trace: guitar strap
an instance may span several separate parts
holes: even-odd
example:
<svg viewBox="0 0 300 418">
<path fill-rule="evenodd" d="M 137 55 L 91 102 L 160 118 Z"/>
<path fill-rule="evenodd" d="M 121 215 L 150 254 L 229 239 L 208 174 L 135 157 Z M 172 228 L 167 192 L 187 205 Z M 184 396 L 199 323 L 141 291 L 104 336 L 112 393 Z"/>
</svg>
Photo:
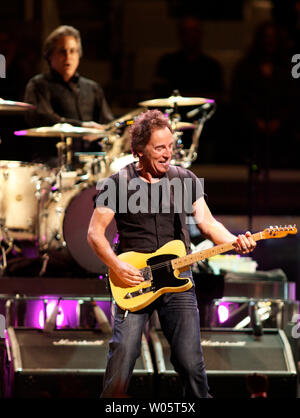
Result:
<svg viewBox="0 0 300 418">
<path fill-rule="evenodd" d="M 184 204 L 182 208 L 182 210 L 178 213 L 181 225 L 181 229 L 184 239 L 187 251 L 189 253 L 191 252 L 190 245 L 191 244 L 190 239 L 190 234 L 186 221 L 187 214 L 184 210 Z M 168 172 L 167 171 L 167 176 L 170 181 L 175 177 L 179 178 L 181 179 L 184 190 L 183 196 L 186 196 L 187 191 L 186 189 L 186 185 L 184 181 L 184 177 L 182 167 L 178 166 L 170 166 Z M 172 193 L 171 196 L 172 202 L 170 203 L 174 204 L 174 193 Z M 172 190 L 173 192 L 173 187 Z"/>
<path fill-rule="evenodd" d="M 191 242 L 190 241 L 190 235 L 188 227 L 186 223 L 186 218 L 187 214 L 184 211 L 184 204 L 182 210 L 178 213 L 181 225 L 181 229 L 185 244 L 188 253 L 191 252 L 190 247 Z M 186 194 L 186 186 L 184 180 L 183 170 L 182 167 L 176 166 L 171 165 L 167 173 L 167 176 L 170 181 L 175 177 L 180 178 L 182 182 L 184 189 L 185 193 L 182 195 L 185 196 Z M 127 171 L 127 182 L 136 177 L 136 172 L 134 168 L 134 162 L 126 166 L 127 170 L 119 170 L 121 175 L 125 175 L 126 171 Z M 170 198 L 171 200 L 171 205 L 175 204 L 174 203 L 174 198 L 173 187 Z"/>
</svg>

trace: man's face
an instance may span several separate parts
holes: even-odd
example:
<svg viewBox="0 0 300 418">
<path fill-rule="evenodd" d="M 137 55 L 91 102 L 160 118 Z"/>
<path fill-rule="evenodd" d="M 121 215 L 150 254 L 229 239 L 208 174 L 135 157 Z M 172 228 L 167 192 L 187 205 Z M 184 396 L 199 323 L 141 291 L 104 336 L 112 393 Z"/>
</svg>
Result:
<svg viewBox="0 0 300 418">
<path fill-rule="evenodd" d="M 142 164 L 145 169 L 155 178 L 161 177 L 168 171 L 172 155 L 174 139 L 170 129 L 166 127 L 161 129 L 157 129 L 152 132 L 150 139 L 145 148 L 143 152 L 137 154 L 142 160 Z"/>
<path fill-rule="evenodd" d="M 63 78 L 66 82 L 70 80 L 73 76 L 78 68 L 79 62 L 79 52 L 78 43 L 73 36 L 64 36 L 59 38 L 54 49 L 50 58 L 50 64 L 51 68 L 58 72 Z"/>
</svg>

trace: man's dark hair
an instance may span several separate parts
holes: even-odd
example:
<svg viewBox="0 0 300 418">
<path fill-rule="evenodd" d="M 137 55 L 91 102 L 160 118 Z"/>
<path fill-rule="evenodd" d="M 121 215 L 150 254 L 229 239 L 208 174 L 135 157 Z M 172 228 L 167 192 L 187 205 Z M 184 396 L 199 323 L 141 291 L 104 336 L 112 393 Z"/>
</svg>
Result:
<svg viewBox="0 0 300 418">
<path fill-rule="evenodd" d="M 158 129 L 163 129 L 167 127 L 172 133 L 172 129 L 168 120 L 161 111 L 154 109 L 156 110 L 149 110 L 143 113 L 137 118 L 132 126 L 130 131 L 131 141 L 131 149 L 134 156 L 137 156 L 137 153 L 143 151 L 150 139 L 152 132 Z"/>
<path fill-rule="evenodd" d="M 49 62 L 51 56 L 55 48 L 57 41 L 62 37 L 67 36 L 71 36 L 75 38 L 78 44 L 78 51 L 80 58 L 82 55 L 82 46 L 80 33 L 77 29 L 72 26 L 63 25 L 58 27 L 53 31 L 51 32 L 45 41 L 43 48 L 43 55 L 45 59 Z"/>
</svg>

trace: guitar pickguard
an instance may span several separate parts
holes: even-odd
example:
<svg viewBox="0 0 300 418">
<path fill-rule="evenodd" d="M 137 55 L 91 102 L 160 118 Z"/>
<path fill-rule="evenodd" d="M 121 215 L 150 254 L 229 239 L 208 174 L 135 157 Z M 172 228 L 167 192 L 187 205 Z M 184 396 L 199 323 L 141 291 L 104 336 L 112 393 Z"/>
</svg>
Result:
<svg viewBox="0 0 300 418">
<path fill-rule="evenodd" d="M 187 284 L 190 281 L 187 279 L 182 279 L 178 280 L 174 275 L 174 272 L 171 263 L 168 262 L 177 256 L 170 254 L 164 254 L 160 255 L 151 257 L 147 260 L 147 267 L 140 270 L 143 274 L 144 280 L 150 282 L 147 286 L 135 291 L 129 291 L 125 296 L 126 299 L 130 299 L 151 292 L 155 293 L 161 289 L 166 288 L 176 288 Z"/>
<path fill-rule="evenodd" d="M 159 255 L 151 257 L 147 260 L 147 265 L 150 266 L 152 275 L 152 286 L 155 292 L 162 288 L 167 287 L 178 287 L 183 285 L 189 281 L 184 279 L 178 280 L 174 275 L 174 271 L 172 267 L 171 263 L 165 263 L 177 257 L 172 254 L 162 254 L 164 255 Z M 164 265 L 156 267 L 162 263 Z"/>
</svg>

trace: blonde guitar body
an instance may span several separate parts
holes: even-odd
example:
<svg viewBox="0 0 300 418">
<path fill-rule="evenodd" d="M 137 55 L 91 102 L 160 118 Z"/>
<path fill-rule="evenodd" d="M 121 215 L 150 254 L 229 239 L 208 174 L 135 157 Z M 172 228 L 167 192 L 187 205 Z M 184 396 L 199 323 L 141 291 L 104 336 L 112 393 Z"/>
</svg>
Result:
<svg viewBox="0 0 300 418">
<path fill-rule="evenodd" d="M 109 273 L 109 278 L 112 294 L 118 306 L 123 309 L 134 312 L 147 306 L 163 294 L 169 292 L 182 292 L 188 290 L 193 286 L 192 281 L 188 278 L 180 278 L 179 274 L 187 269 L 193 264 L 199 261 L 234 249 L 234 242 L 220 244 L 205 250 L 190 254 L 186 254 L 185 244 L 179 240 L 172 240 L 153 253 L 126 252 L 117 256 L 122 260 L 134 266 L 140 270 L 144 278 L 144 282 L 137 286 L 131 287 L 127 287 L 112 270 Z M 291 234 L 297 234 L 297 227 L 289 225 L 284 227 L 273 227 L 271 226 L 263 231 L 253 234 L 252 239 L 256 241 L 266 239 L 281 238 Z"/>
<path fill-rule="evenodd" d="M 147 253 L 129 252 L 123 253 L 118 256 L 121 260 L 126 262 L 134 266 L 143 272 L 144 278 L 144 282 L 134 287 L 128 287 L 110 270 L 109 277 L 112 294 L 119 307 L 125 310 L 134 311 L 140 310 L 148 305 L 164 293 L 171 292 L 182 292 L 191 288 L 193 285 L 190 279 L 182 278 L 179 277 L 180 272 L 188 269 L 188 266 L 183 269 L 173 270 L 169 260 L 186 255 L 186 251 L 184 243 L 179 240 L 174 240 L 169 242 L 153 253 Z"/>
</svg>

